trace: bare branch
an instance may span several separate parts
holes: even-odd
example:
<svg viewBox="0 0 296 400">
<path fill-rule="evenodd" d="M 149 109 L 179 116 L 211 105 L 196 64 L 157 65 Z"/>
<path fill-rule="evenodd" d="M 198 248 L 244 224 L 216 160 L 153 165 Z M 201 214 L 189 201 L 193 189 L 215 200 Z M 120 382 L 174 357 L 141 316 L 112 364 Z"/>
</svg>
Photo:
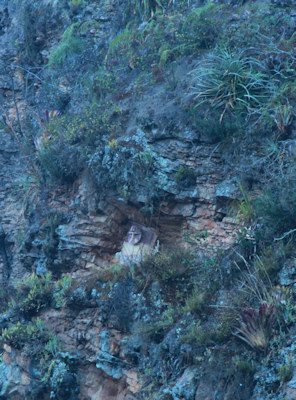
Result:
<svg viewBox="0 0 296 400">
<path fill-rule="evenodd" d="M 295 232 L 296 232 L 296 228 L 294 229 L 293 229 L 285 233 L 282 237 L 278 238 L 274 238 L 274 241 L 278 241 L 283 239 L 289 235 Z"/>
</svg>

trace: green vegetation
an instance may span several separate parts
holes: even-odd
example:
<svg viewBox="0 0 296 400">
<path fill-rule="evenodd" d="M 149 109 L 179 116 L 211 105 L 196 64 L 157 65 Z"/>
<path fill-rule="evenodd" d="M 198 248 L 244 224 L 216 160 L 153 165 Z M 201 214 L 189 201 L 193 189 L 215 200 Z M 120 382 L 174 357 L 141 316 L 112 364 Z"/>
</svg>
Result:
<svg viewBox="0 0 296 400">
<path fill-rule="evenodd" d="M 292 362 L 292 356 L 290 356 L 287 363 L 281 365 L 278 372 L 278 377 L 280 381 L 282 384 L 291 380 L 293 376 L 294 366 Z"/>
<path fill-rule="evenodd" d="M 275 237 L 289 240 L 293 237 L 296 224 L 295 202 L 296 196 L 296 189 L 294 173 L 288 173 L 283 177 L 275 176 L 272 185 L 266 188 L 264 194 L 258 198 L 254 204 L 256 216 L 262 221 L 263 225 L 258 231 L 258 238 L 266 240 L 273 240 Z"/>
<path fill-rule="evenodd" d="M 99 148 L 89 156 L 88 165 L 100 187 L 103 194 L 107 190 L 117 193 L 123 198 L 127 198 L 140 193 L 147 198 L 147 203 L 152 202 L 157 195 L 159 190 L 156 177 L 154 175 L 154 159 L 149 152 L 136 150 L 131 147 L 127 147 L 123 145 L 116 144 L 116 147 L 111 142 L 103 148 Z"/>
<path fill-rule="evenodd" d="M 106 95 L 110 92 L 113 91 L 116 86 L 117 82 L 117 78 L 115 74 L 103 68 L 99 68 L 98 71 L 91 75 L 90 79 L 88 80 L 90 81 L 85 84 L 90 86 L 90 90 L 95 99 L 99 102 L 103 100 Z"/>
<path fill-rule="evenodd" d="M 246 376 L 248 376 L 253 377 L 253 376 L 255 372 L 254 362 L 250 361 L 242 360 L 238 359 L 235 363 L 235 367 L 240 371 Z"/>
<path fill-rule="evenodd" d="M 141 16 L 145 18 L 146 17 L 151 18 L 149 17 L 153 17 L 154 14 L 157 10 L 162 8 L 162 4 L 160 0 L 135 0 L 135 2 L 136 8 Z"/>
<path fill-rule="evenodd" d="M 60 364 L 64 365 L 65 373 L 75 381 L 69 363 L 61 353 L 62 347 L 56 335 L 48 328 L 43 320 L 38 317 L 32 318 L 43 309 L 50 306 L 53 300 L 57 308 L 65 306 L 67 297 L 71 287 L 71 277 L 66 275 L 55 283 L 50 273 L 39 277 L 34 273 L 15 284 L 16 294 L 15 300 L 8 304 L 9 308 L 7 312 L 10 313 L 11 318 L 7 326 L 1 330 L 0 340 L 1 344 L 8 344 L 14 349 L 21 351 L 22 356 L 34 363 L 36 370 L 38 369 L 38 378 L 42 387 L 55 393 L 59 388 L 60 385 L 68 385 L 63 380 L 67 378 L 65 374 L 59 375 L 58 381 L 56 374 Z"/>
<path fill-rule="evenodd" d="M 235 53 L 225 50 L 219 52 L 209 56 L 200 62 L 197 68 L 192 71 L 193 81 L 192 92 L 195 96 L 196 108 L 205 103 L 213 107 L 217 108 L 221 111 L 220 122 L 223 118 L 225 113 L 235 110 L 239 113 L 245 112 L 252 113 L 255 108 L 260 108 L 262 104 L 270 97 L 270 93 L 268 76 L 258 61 L 254 58 L 246 56 L 244 52 Z"/>
<path fill-rule="evenodd" d="M 190 344 L 194 346 L 210 346 L 223 343 L 230 338 L 231 334 L 231 324 L 226 325 L 219 324 L 204 324 L 201 327 L 201 321 L 197 321 L 199 322 L 194 322 L 187 328 L 185 332 L 180 338 L 182 342 Z"/>
<path fill-rule="evenodd" d="M 56 303 L 56 307 L 59 308 L 64 307 L 66 304 L 66 299 L 70 292 L 72 283 L 72 277 L 68 275 L 64 275 L 62 278 L 55 283 L 55 290 L 53 294 L 53 299 L 54 299 Z"/>
<path fill-rule="evenodd" d="M 7 343 L 13 347 L 19 349 L 25 346 L 28 342 L 31 343 L 42 341 L 42 342 L 47 339 L 48 331 L 46 331 L 44 326 L 44 322 L 38 318 L 36 320 L 24 326 L 21 322 L 17 322 L 17 324 L 10 327 L 2 329 L 2 332 L 0 338 L 1 343 Z"/>
<path fill-rule="evenodd" d="M 113 39 L 111 41 L 109 45 L 108 52 L 108 58 L 115 57 L 113 58 L 119 59 L 123 57 L 122 61 L 128 62 L 133 56 L 133 51 L 131 47 L 131 43 L 134 38 L 136 34 L 136 30 L 132 27 L 132 23 L 129 23 L 124 29 L 121 33 L 120 33 Z"/>
<path fill-rule="evenodd" d="M 185 314 L 190 313 L 194 314 L 195 313 L 199 313 L 204 310 L 204 309 L 208 302 L 210 295 L 210 291 L 202 291 L 201 287 L 197 285 L 197 286 L 193 287 L 193 288 L 189 296 L 186 298 L 184 306 L 182 308 L 182 312 Z"/>
<path fill-rule="evenodd" d="M 143 30 L 139 31 L 135 22 L 129 22 L 123 31 L 116 36 L 110 43 L 108 53 L 108 59 L 110 64 L 118 63 L 123 64 L 127 64 L 133 69 L 137 68 L 144 69 L 158 64 L 161 68 L 187 54 L 191 54 L 205 48 L 209 48 L 213 46 L 217 40 L 218 30 L 220 23 L 218 16 L 221 10 L 221 8 L 210 2 L 202 7 L 195 8 L 185 19 L 183 14 L 179 12 L 167 13 L 157 12 L 154 17 L 145 26 Z"/>
<path fill-rule="evenodd" d="M 136 275 L 147 284 L 147 283 L 157 281 L 166 287 L 170 285 L 174 285 L 178 279 L 182 278 L 192 270 L 194 263 L 194 259 L 188 251 L 181 249 L 171 251 L 170 250 L 161 252 L 146 258 L 140 262 L 135 271 Z"/>
<path fill-rule="evenodd" d="M 41 308 L 43 308 L 49 305 L 52 287 L 51 273 L 48 273 L 40 278 L 34 273 L 23 280 L 19 283 L 19 287 L 20 291 L 19 296 L 24 297 L 24 299 L 20 302 L 18 302 L 18 306 L 21 313 L 28 315 L 34 314 L 39 312 Z"/>
<path fill-rule="evenodd" d="M 27 317 L 37 314 L 42 309 L 49 306 L 53 298 L 55 300 L 55 304 L 57 308 L 63 307 L 65 305 L 66 299 L 69 294 L 71 287 L 71 276 L 65 275 L 59 280 L 55 282 L 52 279 L 52 275 L 49 273 L 40 277 L 34 273 L 32 274 L 16 284 L 17 290 L 17 304 L 15 301 L 10 305 L 18 310 L 18 312 Z"/>
<path fill-rule="evenodd" d="M 54 142 L 46 144 L 39 154 L 39 157 L 42 165 L 49 174 L 49 176 L 58 182 L 67 183 L 73 183 L 75 179 L 80 175 L 78 174 L 82 171 L 83 165 L 81 159 L 81 155 L 78 149 L 73 146 L 69 145 L 69 142 L 63 140 L 63 138 L 58 138 Z"/>
<path fill-rule="evenodd" d="M 208 305 L 215 301 L 217 291 L 220 285 L 219 280 L 216 274 L 217 260 L 204 259 L 200 260 L 195 253 L 184 249 L 174 250 L 167 249 L 145 259 L 137 265 L 135 267 L 134 277 L 137 288 L 149 298 L 153 285 L 151 284 L 156 282 L 160 285 L 163 301 L 163 306 L 161 314 L 156 320 L 138 324 L 137 328 L 141 334 L 147 335 L 153 340 L 158 341 L 171 329 L 176 329 L 176 332 L 181 341 L 193 345 L 209 345 L 215 343 L 221 343 L 230 336 L 232 327 L 229 321 L 219 321 L 218 327 L 209 323 L 209 329 L 205 331 L 204 325 L 200 326 L 203 319 L 207 320 L 211 313 Z M 209 281 L 208 277 L 216 275 L 216 278 Z"/>
<path fill-rule="evenodd" d="M 52 67 L 61 64 L 65 62 L 65 60 L 74 54 L 81 54 L 85 48 L 85 44 L 83 40 L 79 35 L 79 29 L 81 26 L 81 22 L 76 22 L 67 28 L 64 33 L 62 37 L 61 42 L 51 53 L 49 61 L 49 65 Z"/>
<path fill-rule="evenodd" d="M 171 304 L 163 313 L 160 319 L 154 322 L 150 323 L 140 323 L 137 325 L 137 329 L 140 334 L 147 336 L 151 338 L 151 340 L 157 340 L 158 337 L 162 337 L 164 333 L 170 328 L 172 328 L 173 324 L 175 323 L 179 316 L 178 314 Z"/>
<path fill-rule="evenodd" d="M 194 186 L 196 183 L 196 174 L 194 170 L 190 168 L 184 167 L 180 167 L 180 168 L 176 174 L 175 175 L 175 179 L 179 186 L 183 188 L 188 188 L 186 187 Z"/>
<path fill-rule="evenodd" d="M 78 176 L 81 171 L 85 166 L 89 149 L 93 153 L 93 148 L 102 141 L 104 135 L 116 134 L 115 131 L 121 127 L 116 122 L 114 117 L 119 111 L 114 104 L 106 104 L 104 108 L 100 108 L 98 105 L 94 104 L 84 109 L 81 113 L 73 115 L 68 115 L 52 121 L 48 124 L 47 131 L 51 139 L 46 142 L 39 152 L 39 157 L 42 165 L 52 178 L 62 183 L 72 183 Z"/>
<path fill-rule="evenodd" d="M 68 1 L 68 4 L 71 9 L 75 10 L 82 6 L 83 4 L 83 0 L 72 0 Z"/>
<path fill-rule="evenodd" d="M 260 254 L 260 258 L 254 259 L 254 267 L 263 277 L 266 273 L 272 280 L 276 280 L 278 273 L 282 267 L 283 261 L 284 263 L 285 258 L 292 254 L 291 250 L 291 245 L 288 244 L 286 245 L 280 242 L 276 245 L 263 247 Z"/>
<path fill-rule="evenodd" d="M 182 32 L 184 39 L 184 49 L 187 54 L 190 51 L 197 51 L 200 49 L 210 49 L 217 41 L 221 32 L 222 25 L 219 16 L 224 6 L 218 6 L 212 1 L 208 1 L 204 6 L 195 8 L 187 15 L 182 27 Z"/>
<path fill-rule="evenodd" d="M 275 320 L 275 311 L 274 306 L 264 303 L 259 305 L 259 309 L 257 310 L 253 308 L 244 309 L 240 316 L 240 325 L 236 332 L 236 336 L 243 340 L 249 345 L 255 349 L 258 349 L 265 352 L 269 345 Z"/>
<path fill-rule="evenodd" d="M 0 342 L 8 344 L 16 349 L 22 350 L 24 355 L 29 359 L 38 362 L 40 369 L 41 383 L 50 388 L 53 394 L 58 389 L 59 385 L 63 383 L 66 373 L 70 376 L 70 368 L 60 354 L 62 349 L 61 345 L 53 332 L 46 328 L 44 322 L 38 318 L 37 319 L 26 323 L 17 322 L 16 324 L 2 330 L 0 338 Z M 71 383 L 73 384 L 75 380 Z"/>
<path fill-rule="evenodd" d="M 237 217 L 245 223 L 252 223 L 252 222 L 254 218 L 254 209 L 253 204 L 248 194 L 243 189 L 241 183 L 240 186 L 240 190 L 242 194 L 243 198 L 243 200 L 239 202 L 238 207 Z"/>
</svg>

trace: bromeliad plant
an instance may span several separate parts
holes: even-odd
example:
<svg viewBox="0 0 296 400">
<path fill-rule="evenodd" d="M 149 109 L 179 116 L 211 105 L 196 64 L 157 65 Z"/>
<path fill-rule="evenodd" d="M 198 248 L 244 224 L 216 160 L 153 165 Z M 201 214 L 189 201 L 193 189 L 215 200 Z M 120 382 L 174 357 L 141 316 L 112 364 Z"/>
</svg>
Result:
<svg viewBox="0 0 296 400">
<path fill-rule="evenodd" d="M 52 121 L 51 120 L 56 118 L 60 116 L 61 115 L 60 111 L 59 111 L 55 109 L 50 110 L 50 112 L 48 109 L 41 111 L 39 117 L 40 115 L 40 120 L 41 124 L 48 124 Z"/>
<path fill-rule="evenodd" d="M 239 318 L 240 320 L 240 326 L 234 334 L 239 338 L 251 346 L 251 347 L 260 351 L 265 351 L 269 345 L 272 334 L 273 327 L 276 317 L 275 307 L 270 304 L 264 303 L 260 304 L 258 309 L 250 308 L 252 307 L 243 310 Z"/>
<path fill-rule="evenodd" d="M 261 351 L 266 351 L 275 332 L 286 328 L 293 318 L 293 311 L 291 308 L 287 309 L 288 301 L 290 304 L 290 298 L 287 291 L 280 287 L 275 287 L 271 281 L 269 276 L 261 259 L 258 256 L 255 263 L 255 270 L 252 271 L 247 261 L 241 256 L 245 264 L 247 271 L 243 273 L 244 278 L 242 282 L 239 290 L 244 306 L 240 307 L 237 316 L 238 326 L 233 334 L 255 349 Z"/>
<path fill-rule="evenodd" d="M 36 149 L 39 151 L 43 148 L 46 143 L 51 137 L 51 136 L 48 130 L 48 127 L 50 123 L 61 115 L 60 111 L 59 111 L 55 109 L 50 110 L 50 112 L 48 109 L 44 110 L 39 113 L 39 117 L 41 129 L 41 134 L 38 136 L 34 136 L 33 139 Z"/>
<path fill-rule="evenodd" d="M 259 107 L 269 96 L 269 88 L 267 75 L 264 71 L 262 64 L 256 59 L 245 55 L 244 52 L 236 53 L 225 50 L 219 52 L 211 55 L 201 61 L 198 65 L 191 73 L 193 77 L 193 82 L 191 90 L 195 96 L 196 108 L 206 103 L 213 107 L 221 110 L 220 121 L 221 122 L 225 113 L 229 110 L 239 109 L 241 111 L 249 111 Z"/>
</svg>

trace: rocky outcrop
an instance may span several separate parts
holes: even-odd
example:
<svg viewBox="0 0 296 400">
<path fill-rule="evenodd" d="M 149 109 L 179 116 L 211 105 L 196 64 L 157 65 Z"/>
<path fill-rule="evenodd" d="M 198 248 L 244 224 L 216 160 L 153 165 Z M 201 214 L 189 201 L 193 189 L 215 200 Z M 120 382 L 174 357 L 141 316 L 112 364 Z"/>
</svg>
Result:
<svg viewBox="0 0 296 400">
<path fill-rule="evenodd" d="M 225 112 L 233 106 L 231 101 L 219 115 L 215 126 L 210 126 L 207 112 L 202 111 L 199 120 L 193 112 L 194 95 L 187 92 L 193 78 L 188 74 L 215 42 L 211 30 L 207 40 L 202 18 L 202 38 L 186 32 L 188 49 L 183 52 L 179 39 L 179 29 L 212 8 L 231 26 L 234 38 L 239 20 L 247 26 L 252 14 L 242 3 L 242 16 L 233 14 L 233 2 L 168 2 L 168 13 L 161 14 L 159 1 L 137 2 L 137 8 L 125 1 L 63 1 L 43 0 L 37 4 L 29 0 L 21 2 L 12 0 L 0 5 L 0 66 L 4 121 L 0 134 L 0 276 L 3 289 L 0 299 L 0 319 L 2 360 L 0 364 L 0 397 L 9 400 L 129 400 L 156 398 L 163 400 L 249 400 L 295 398 L 295 366 L 288 356 L 294 352 L 294 332 L 290 331 L 291 341 L 284 346 L 272 339 L 274 332 L 286 332 L 294 322 L 294 307 L 288 294 L 295 283 L 295 263 L 292 256 L 284 261 L 278 281 L 285 289 L 275 293 L 258 278 L 269 298 L 288 311 L 268 333 L 273 353 L 262 366 L 263 349 L 248 348 L 233 337 L 233 332 L 242 319 L 237 310 L 251 309 L 258 318 L 257 307 L 262 300 L 261 291 L 244 281 L 252 263 L 256 263 L 251 235 L 245 237 L 247 244 L 240 255 L 234 248 L 243 224 L 237 213 L 237 203 L 246 199 L 243 190 L 261 189 L 260 174 L 265 160 L 252 135 L 239 147 L 238 133 L 220 132 Z M 131 226 L 150 233 L 152 237 L 147 257 L 138 257 L 137 263 L 124 262 L 125 257 L 120 252 Z M 273 163 L 273 168 L 282 168 L 282 157 L 293 159 L 293 152 L 284 143 Z M 129 25 L 144 4 L 152 8 L 149 16 L 139 17 L 134 25 Z M 289 114 L 281 129 L 290 128 L 290 106 L 287 100 L 281 109 Z M 258 238 L 264 258 L 272 241 Z M 226 156 L 227 151 L 219 141 L 224 134 L 233 153 Z M 248 302 L 252 288 L 258 298 Z M 112 60 L 112 52 L 117 45 L 121 49 Z M 282 47 L 291 46 L 291 41 L 281 42 Z M 46 114 L 47 122 L 37 116 Z M 269 62 L 278 62 L 270 54 Z M 42 158 L 48 149 L 47 161 Z M 164 64 L 171 61 L 170 70 Z M 201 49 L 194 47 L 199 40 Z"/>
</svg>

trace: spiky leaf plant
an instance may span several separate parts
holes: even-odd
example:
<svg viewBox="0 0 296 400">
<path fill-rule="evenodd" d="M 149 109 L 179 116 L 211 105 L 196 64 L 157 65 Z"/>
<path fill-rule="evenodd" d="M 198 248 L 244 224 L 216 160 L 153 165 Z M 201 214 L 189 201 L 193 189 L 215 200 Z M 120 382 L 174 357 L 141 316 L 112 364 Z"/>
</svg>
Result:
<svg viewBox="0 0 296 400">
<path fill-rule="evenodd" d="M 265 351 L 269 345 L 272 332 L 273 325 L 276 319 L 275 306 L 264 303 L 259 305 L 259 309 L 249 308 L 243 310 L 240 316 L 240 326 L 234 334 L 239 338 L 248 344 L 255 349 L 262 351 Z"/>
<path fill-rule="evenodd" d="M 269 97 L 269 92 L 268 77 L 259 61 L 252 57 L 246 56 L 244 52 L 237 53 L 225 50 L 220 50 L 220 52 L 210 55 L 201 61 L 191 73 L 193 77 L 192 92 L 195 96 L 196 108 L 205 103 L 221 110 L 220 122 L 226 111 L 233 110 L 250 111 L 256 107 L 259 108 L 262 103 Z"/>
</svg>

